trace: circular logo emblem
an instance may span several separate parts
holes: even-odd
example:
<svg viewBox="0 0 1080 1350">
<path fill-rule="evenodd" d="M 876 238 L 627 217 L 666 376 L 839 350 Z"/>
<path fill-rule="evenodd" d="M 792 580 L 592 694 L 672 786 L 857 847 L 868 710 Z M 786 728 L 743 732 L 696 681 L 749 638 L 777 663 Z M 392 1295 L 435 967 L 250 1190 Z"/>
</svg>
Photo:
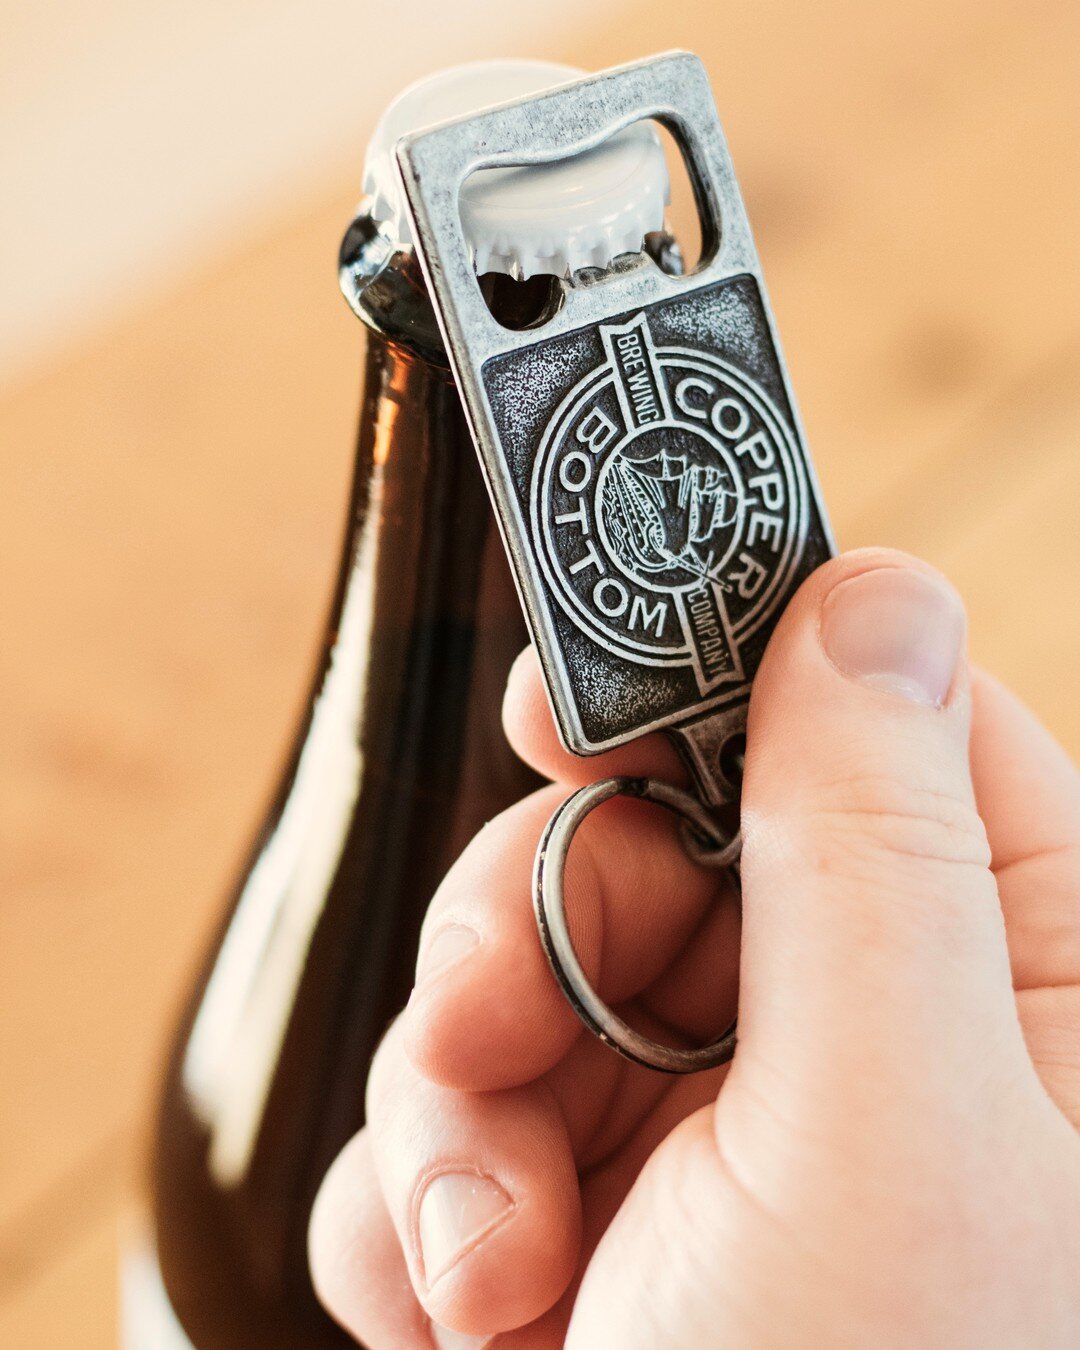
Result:
<svg viewBox="0 0 1080 1350">
<path fill-rule="evenodd" d="M 534 467 L 530 524 L 545 576 L 569 618 L 604 649 L 647 666 L 692 666 L 702 692 L 746 680 L 739 648 L 776 610 L 798 564 L 807 528 L 808 497 L 802 463 L 789 428 L 766 394 L 743 373 L 714 355 L 681 348 L 655 348 L 643 313 L 628 324 L 600 328 L 608 360 L 572 388 L 548 425 Z"/>
</svg>

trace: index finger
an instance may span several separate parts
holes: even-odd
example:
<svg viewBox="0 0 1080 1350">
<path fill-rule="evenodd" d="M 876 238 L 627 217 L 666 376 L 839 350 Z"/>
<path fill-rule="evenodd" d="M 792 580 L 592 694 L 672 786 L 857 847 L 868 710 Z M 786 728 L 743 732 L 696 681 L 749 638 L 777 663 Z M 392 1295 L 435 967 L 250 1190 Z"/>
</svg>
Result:
<svg viewBox="0 0 1080 1350">
<path fill-rule="evenodd" d="M 503 727 L 512 747 L 521 758 L 543 776 L 570 786 L 578 787 L 606 777 L 627 775 L 658 778 L 681 786 L 688 780 L 686 770 L 672 742 L 660 732 L 646 735 L 628 744 L 595 756 L 579 756 L 567 750 L 560 740 L 551 711 L 535 647 L 529 646 L 520 653 L 510 671 L 503 706 Z"/>
<path fill-rule="evenodd" d="M 583 1029 L 550 970 L 538 936 L 531 897 L 532 861 L 543 827 L 564 794 L 561 787 L 547 787 L 502 814 L 474 839 L 439 888 L 423 925 L 417 986 L 404 1016 L 410 1056 L 426 1075 L 446 1085 L 472 1091 L 485 1091 L 525 1083 L 549 1071 L 569 1050 Z M 644 802 L 615 798 L 589 817 L 575 842 L 566 876 L 567 911 L 574 947 L 590 981 L 607 1002 L 618 1004 L 642 994 L 674 962 L 715 903 L 734 903 L 718 873 L 690 864 L 669 814 Z M 722 978 L 722 963 L 715 962 L 707 980 L 717 1004 L 716 1031 L 722 1030 L 731 981 Z M 732 978 L 737 960 L 736 947 L 726 953 Z"/>
</svg>

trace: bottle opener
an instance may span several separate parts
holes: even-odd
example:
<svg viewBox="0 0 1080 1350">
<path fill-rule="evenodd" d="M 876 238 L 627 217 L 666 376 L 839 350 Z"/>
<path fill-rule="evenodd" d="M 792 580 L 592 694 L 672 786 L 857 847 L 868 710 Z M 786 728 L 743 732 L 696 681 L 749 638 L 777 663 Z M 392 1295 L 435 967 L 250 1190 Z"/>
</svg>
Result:
<svg viewBox="0 0 1080 1350">
<path fill-rule="evenodd" d="M 563 900 L 563 872 L 572 836 L 590 810 L 618 793 L 647 798 L 682 816 L 691 855 L 700 862 L 737 869 L 740 836 L 727 837 L 709 809 L 737 799 L 749 689 L 769 635 L 799 583 L 834 551 L 776 334 L 752 237 L 703 64 L 691 54 L 675 52 L 606 71 L 401 138 L 396 151 L 416 244 L 539 656 L 561 738 L 578 755 L 596 754 L 658 729 L 672 736 L 691 772 L 697 795 L 653 779 L 611 778 L 579 790 L 556 811 L 540 843 L 533 881 L 540 936 L 556 976 L 579 1016 L 592 1031 L 631 1060 L 673 1073 L 721 1064 L 734 1053 L 735 1027 L 702 1049 L 673 1049 L 641 1036 L 608 1007 L 589 984 L 570 941 Z M 466 176 L 479 169 L 545 163 L 583 153 L 640 119 L 654 119 L 670 129 L 685 155 L 702 222 L 702 262 L 687 275 L 670 275 L 643 253 L 622 259 L 601 276 L 581 272 L 561 284 L 561 305 L 537 327 L 513 332 L 495 321 L 481 293 L 461 220 L 459 193 Z"/>
</svg>

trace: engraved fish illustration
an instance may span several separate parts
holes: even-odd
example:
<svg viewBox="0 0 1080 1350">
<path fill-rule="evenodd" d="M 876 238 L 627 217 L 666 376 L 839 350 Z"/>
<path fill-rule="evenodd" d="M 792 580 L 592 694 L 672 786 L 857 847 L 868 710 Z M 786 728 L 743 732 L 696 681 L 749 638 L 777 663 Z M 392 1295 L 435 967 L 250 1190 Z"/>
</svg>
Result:
<svg viewBox="0 0 1080 1350">
<path fill-rule="evenodd" d="M 688 463 L 687 457 L 662 450 L 657 455 L 634 463 L 623 459 L 613 467 L 603 505 L 604 519 L 610 541 L 627 564 L 652 574 L 682 567 L 701 576 L 707 576 L 714 556 L 711 550 L 703 554 L 702 548 L 721 529 L 734 523 L 738 508 L 738 492 L 726 468 Z"/>
</svg>

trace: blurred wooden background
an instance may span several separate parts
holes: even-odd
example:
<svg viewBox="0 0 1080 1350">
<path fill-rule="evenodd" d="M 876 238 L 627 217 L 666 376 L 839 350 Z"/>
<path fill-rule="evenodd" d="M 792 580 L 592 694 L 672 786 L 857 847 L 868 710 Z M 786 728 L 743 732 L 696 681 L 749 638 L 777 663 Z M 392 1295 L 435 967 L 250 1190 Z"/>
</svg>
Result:
<svg viewBox="0 0 1080 1350">
<path fill-rule="evenodd" d="M 362 336 L 335 290 L 336 245 L 357 193 L 363 144 L 377 109 L 402 80 L 468 55 L 531 54 L 595 67 L 677 45 L 705 56 L 745 190 L 801 406 L 841 545 L 881 542 L 913 549 L 945 568 L 969 598 L 975 656 L 1016 686 L 1076 755 L 1080 750 L 1080 411 L 1076 151 L 1080 112 L 1075 67 L 1080 10 L 1069 0 L 911 0 L 903 6 L 793 0 L 560 3 L 550 17 L 482 3 L 441 31 L 396 8 L 393 30 L 375 4 L 353 6 L 352 33 L 321 32 L 299 55 L 288 43 L 345 12 L 332 4 L 253 7 L 237 0 L 220 8 L 233 26 L 213 65 L 171 70 L 215 167 L 210 175 L 189 142 L 165 143 L 167 185 L 130 147 L 92 137 L 64 218 L 27 223 L 10 191 L 5 207 L 27 261 L 6 292 L 9 373 L 0 404 L 0 1345 L 17 1350 L 115 1344 L 117 1238 L 130 1205 L 157 1057 L 235 861 L 262 809 L 298 710 L 331 582 L 350 466 Z M 0 143 L 34 181 L 60 192 L 46 153 L 69 125 L 155 139 L 163 112 L 162 88 L 141 74 L 108 117 L 88 91 L 119 84 L 155 53 L 155 22 L 188 54 L 210 8 L 107 3 L 113 68 L 88 65 L 100 17 L 64 25 L 73 0 L 52 0 L 3 56 L 6 119 L 22 91 L 53 120 L 5 121 Z M 254 134 L 266 143 L 246 180 L 235 149 Z M 46 19 L 65 37 L 50 60 Z"/>
</svg>

